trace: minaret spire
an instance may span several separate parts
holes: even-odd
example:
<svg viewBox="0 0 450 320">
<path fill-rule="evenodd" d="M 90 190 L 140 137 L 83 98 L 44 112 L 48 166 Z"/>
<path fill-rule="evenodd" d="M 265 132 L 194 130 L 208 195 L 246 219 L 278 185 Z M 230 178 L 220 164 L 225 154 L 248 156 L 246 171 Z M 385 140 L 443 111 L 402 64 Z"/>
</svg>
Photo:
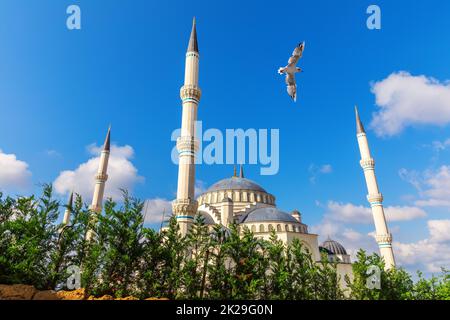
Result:
<svg viewBox="0 0 450 320">
<path fill-rule="evenodd" d="M 357 134 L 364 133 L 365 133 L 365 130 L 363 125 L 360 119 L 357 107 L 356 105 L 355 108 L 356 124 Z"/>
<path fill-rule="evenodd" d="M 94 192 L 90 209 L 94 214 L 100 214 L 102 209 L 102 205 L 105 188 L 106 182 L 108 178 L 107 171 L 108 164 L 110 152 L 110 140 L 111 126 L 110 126 L 107 133 L 104 144 L 103 149 L 101 152 L 98 170 L 95 177 L 95 181 Z M 92 230 L 89 230 L 86 236 L 87 240 L 91 240 L 94 234 Z"/>
<path fill-rule="evenodd" d="M 64 215 L 62 225 L 63 223 L 63 227 L 69 224 L 70 220 L 70 218 L 73 206 L 73 191 L 72 191 L 69 197 L 69 199 L 67 203 Z"/>
<path fill-rule="evenodd" d="M 234 165 L 234 172 L 233 177 L 237 177 L 237 172 L 236 165 Z"/>
<path fill-rule="evenodd" d="M 110 151 L 110 137 L 111 125 L 109 125 L 107 135 L 105 139 L 104 146 L 103 145 L 103 150 L 108 151 Z"/>
<path fill-rule="evenodd" d="M 376 236 L 376 240 L 380 249 L 380 253 L 384 260 L 386 270 L 396 266 L 392 246 L 392 236 L 389 232 L 385 217 L 383 205 L 383 197 L 379 190 L 375 174 L 375 162 L 371 155 L 366 134 L 363 126 L 360 120 L 357 109 L 355 107 L 356 114 L 357 134 L 357 138 L 361 156 L 360 164 L 364 171 L 364 174 L 368 191 L 367 198 L 371 206 L 373 216 L 375 225 Z"/>
<path fill-rule="evenodd" d="M 182 102 L 182 119 L 181 134 L 177 141 L 177 148 L 179 155 L 179 167 L 178 176 L 177 199 L 172 202 L 174 214 L 180 227 L 180 232 L 183 236 L 187 234 L 197 212 L 198 204 L 195 198 L 195 155 L 199 148 L 198 143 L 195 137 L 195 127 L 197 119 L 197 111 L 201 95 L 201 91 L 198 85 L 199 69 L 199 58 L 196 27 L 195 19 L 194 17 L 185 63 L 185 74 L 184 85 L 180 90 L 180 95 Z"/>
<path fill-rule="evenodd" d="M 195 17 L 193 17 L 193 21 L 191 33 L 189 42 L 187 52 L 195 52 L 199 53 L 198 46 L 197 37 L 196 26 L 196 22 Z"/>
</svg>

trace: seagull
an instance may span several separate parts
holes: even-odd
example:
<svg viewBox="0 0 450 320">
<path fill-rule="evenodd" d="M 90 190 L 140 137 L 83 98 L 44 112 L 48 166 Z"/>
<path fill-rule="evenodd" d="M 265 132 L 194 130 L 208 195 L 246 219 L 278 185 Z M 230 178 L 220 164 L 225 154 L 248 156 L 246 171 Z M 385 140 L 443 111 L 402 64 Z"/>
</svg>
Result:
<svg viewBox="0 0 450 320">
<path fill-rule="evenodd" d="M 287 91 L 289 95 L 295 102 L 297 97 L 297 89 L 295 77 L 295 73 L 302 72 L 302 68 L 296 67 L 297 62 L 302 56 L 303 51 L 305 46 L 305 42 L 301 42 L 294 50 L 291 57 L 289 58 L 287 66 L 278 69 L 278 74 L 286 74 L 286 78 L 285 78 L 287 86 Z"/>
</svg>

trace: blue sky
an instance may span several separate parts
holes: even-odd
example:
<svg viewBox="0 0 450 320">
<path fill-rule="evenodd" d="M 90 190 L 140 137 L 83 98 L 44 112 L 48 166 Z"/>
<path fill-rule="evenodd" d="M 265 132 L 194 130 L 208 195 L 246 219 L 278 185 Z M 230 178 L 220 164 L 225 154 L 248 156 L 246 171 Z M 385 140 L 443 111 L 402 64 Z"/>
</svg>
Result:
<svg viewBox="0 0 450 320">
<path fill-rule="evenodd" d="M 387 208 L 393 205 L 408 216 L 389 223 L 399 248 L 398 258 L 406 267 L 436 270 L 433 262 L 450 265 L 450 247 L 445 236 L 449 223 L 450 204 L 445 203 L 450 144 L 448 84 L 450 77 L 449 42 L 445 39 L 450 29 L 450 21 L 444 13 L 450 10 L 449 1 L 414 2 L 406 1 L 279 1 L 262 5 L 261 1 L 97 1 L 3 0 L 0 5 L 0 154 L 11 155 L 27 164 L 28 175 L 21 184 L 0 180 L 0 188 L 11 194 L 28 194 L 37 191 L 39 183 L 56 181 L 63 170 L 74 170 L 93 157 L 91 144 L 100 145 L 103 141 L 108 125 L 112 124 L 112 140 L 132 172 L 125 182 L 140 199 L 174 199 L 176 190 L 177 168 L 171 161 L 170 153 L 174 145 L 170 138 L 172 131 L 180 126 L 181 108 L 179 93 L 184 77 L 184 59 L 193 15 L 197 18 L 200 59 L 200 86 L 203 92 L 199 110 L 204 129 L 213 128 L 276 128 L 280 130 L 280 170 L 276 176 L 259 176 L 259 165 L 245 167 L 247 177 L 258 182 L 276 196 L 278 206 L 287 212 L 297 207 L 302 213 L 304 221 L 323 236 L 328 233 L 350 247 L 356 242 L 370 249 L 375 242 L 366 236 L 374 229 L 372 223 L 353 223 L 338 216 L 347 204 L 350 216 L 368 206 L 355 134 L 354 105 L 358 104 L 376 163 L 376 171 Z M 306 40 L 306 49 L 299 65 L 305 70 L 298 77 L 298 102 L 294 104 L 286 94 L 283 78 L 277 74 L 277 67 L 284 66 L 296 43 Z M 232 167 L 226 165 L 202 166 L 197 169 L 197 177 L 205 187 L 232 174 Z M 373 85 L 378 82 L 379 97 L 388 94 L 391 99 L 386 103 L 387 116 L 399 120 L 403 125 L 392 128 L 375 121 L 381 110 Z M 66 8 L 72 4 L 80 5 L 82 30 L 66 29 Z M 381 7 L 382 30 L 368 30 L 366 9 L 371 3 Z M 410 257 L 409 252 L 428 255 L 424 262 Z M 331 173 L 319 173 L 323 165 L 331 165 Z M 420 109 L 431 116 L 409 116 Z M 440 205 L 424 205 L 427 200 L 440 200 Z M 433 250 L 445 252 L 438 257 L 428 253 Z M 431 90 L 429 95 L 419 96 L 427 89 Z M 119 149 L 127 144 L 133 149 Z"/>
</svg>

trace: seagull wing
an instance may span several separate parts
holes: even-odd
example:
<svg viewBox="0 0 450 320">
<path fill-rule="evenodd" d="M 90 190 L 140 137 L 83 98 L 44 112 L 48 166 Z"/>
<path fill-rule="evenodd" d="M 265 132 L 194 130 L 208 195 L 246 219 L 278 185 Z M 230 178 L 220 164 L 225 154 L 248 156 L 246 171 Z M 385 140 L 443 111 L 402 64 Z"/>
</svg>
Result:
<svg viewBox="0 0 450 320">
<path fill-rule="evenodd" d="M 297 88 L 294 74 L 288 73 L 287 73 L 286 77 L 287 91 L 290 97 L 295 101 L 296 101 L 297 93 Z"/>
<path fill-rule="evenodd" d="M 289 58 L 288 62 L 288 66 L 295 66 L 300 58 L 302 57 L 302 54 L 305 46 L 305 42 L 303 42 L 299 44 L 294 50 L 291 57 Z"/>
</svg>

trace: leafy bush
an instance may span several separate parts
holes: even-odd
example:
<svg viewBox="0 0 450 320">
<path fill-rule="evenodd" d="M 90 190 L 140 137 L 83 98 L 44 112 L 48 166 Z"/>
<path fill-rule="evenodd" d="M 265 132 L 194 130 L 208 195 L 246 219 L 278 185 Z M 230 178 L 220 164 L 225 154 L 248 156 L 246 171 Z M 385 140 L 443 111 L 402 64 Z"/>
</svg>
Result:
<svg viewBox="0 0 450 320">
<path fill-rule="evenodd" d="M 144 227 L 143 203 L 124 192 L 121 206 L 111 200 L 105 202 L 102 214 L 94 216 L 78 195 L 71 210 L 70 223 L 66 226 L 57 223 L 61 205 L 52 198 L 52 187 L 46 184 L 40 197 L 4 197 L 0 192 L 0 283 L 9 284 L 19 283 L 33 285 L 39 289 L 64 289 L 68 276 L 68 267 L 73 265 L 81 267 L 81 283 L 86 295 L 109 295 L 120 297 L 132 295 L 140 298 L 153 297 L 166 297 L 172 299 L 286 299 L 290 300 L 313 299 L 450 299 L 450 272 L 444 269 L 440 276 L 426 279 L 419 272 L 417 282 L 413 281 L 411 275 L 401 268 L 384 271 L 384 262 L 377 254 L 368 255 L 362 250 L 358 252 L 357 260 L 353 265 L 353 280 L 345 279 L 352 293 L 345 295 L 340 287 L 335 262 L 330 262 L 325 255 L 320 263 L 315 262 L 299 240 L 295 240 L 289 245 L 283 244 L 273 231 L 269 240 L 256 239 L 250 230 L 233 225 L 228 229 L 218 225 L 212 227 L 206 226 L 201 216 L 196 217 L 190 233 L 185 237 L 181 237 L 176 221 L 173 217 L 166 228 L 160 232 Z M 376 265 L 381 271 L 381 289 L 367 289 L 367 274 L 369 265 Z M 94 230 L 94 240 L 86 241 L 86 234 L 89 229 Z"/>
</svg>

